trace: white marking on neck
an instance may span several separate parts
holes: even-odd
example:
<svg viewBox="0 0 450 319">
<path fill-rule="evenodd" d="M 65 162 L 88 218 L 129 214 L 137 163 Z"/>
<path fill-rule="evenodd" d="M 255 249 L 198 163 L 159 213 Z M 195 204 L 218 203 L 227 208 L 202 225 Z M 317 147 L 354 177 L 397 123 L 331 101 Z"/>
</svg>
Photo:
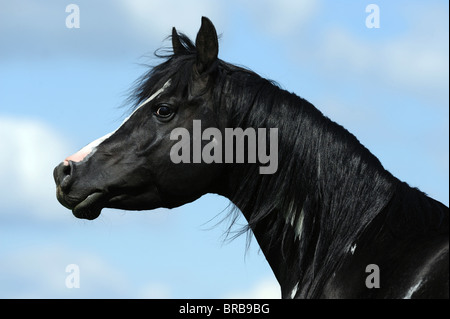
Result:
<svg viewBox="0 0 450 319">
<path fill-rule="evenodd" d="M 303 231 L 303 227 L 304 215 L 305 213 L 303 208 L 301 209 L 300 214 L 297 219 L 297 212 L 295 208 L 295 200 L 291 200 L 288 209 L 285 211 L 284 216 L 287 224 L 288 222 L 292 227 L 294 231 L 295 238 L 296 238 L 300 239 Z"/>
<path fill-rule="evenodd" d="M 150 97 L 140 104 L 122 123 L 116 130 L 101 137 L 90 143 L 84 147 L 76 153 L 68 157 L 64 161 L 64 165 L 69 165 L 69 161 L 78 162 L 87 159 L 95 153 L 99 145 L 109 138 L 121 128 L 131 117 L 134 114 L 143 106 L 151 101 L 160 95 L 170 84 L 171 80 L 169 79 L 163 86 L 163 87 L 150 96 Z"/>
<path fill-rule="evenodd" d="M 290 294 L 290 298 L 292 299 L 296 297 L 295 296 L 298 290 L 299 283 L 297 283 L 292 290 Z"/>
<path fill-rule="evenodd" d="M 350 250 L 351 254 L 353 255 L 356 249 L 357 245 L 355 242 L 351 247 Z"/>
<path fill-rule="evenodd" d="M 300 215 L 297 221 L 295 229 L 294 229 L 296 237 L 300 240 L 303 232 L 303 224 L 304 218 L 305 212 L 304 214 L 304 209 L 302 208 Z"/>
<path fill-rule="evenodd" d="M 403 298 L 404 299 L 411 299 L 412 295 L 417 291 L 420 286 L 422 282 L 422 279 L 420 279 L 414 286 L 409 289 L 407 293 Z"/>
</svg>

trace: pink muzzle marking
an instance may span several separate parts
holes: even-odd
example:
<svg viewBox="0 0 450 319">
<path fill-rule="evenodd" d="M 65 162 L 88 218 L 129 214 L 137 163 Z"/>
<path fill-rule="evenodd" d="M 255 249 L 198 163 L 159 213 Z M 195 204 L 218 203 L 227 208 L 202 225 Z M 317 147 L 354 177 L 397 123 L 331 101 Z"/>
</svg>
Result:
<svg viewBox="0 0 450 319">
<path fill-rule="evenodd" d="M 76 153 L 68 157 L 64 160 L 64 165 L 68 166 L 69 165 L 69 161 L 78 162 L 82 161 L 89 153 L 87 153 L 79 151 L 79 152 Z"/>
<path fill-rule="evenodd" d="M 63 163 L 67 166 L 69 165 L 69 161 L 78 162 L 79 162 L 85 159 L 88 155 L 92 153 L 92 154 L 95 153 L 97 146 L 99 145 L 113 134 L 114 133 L 110 133 L 92 142 L 74 154 L 66 158 Z"/>
</svg>

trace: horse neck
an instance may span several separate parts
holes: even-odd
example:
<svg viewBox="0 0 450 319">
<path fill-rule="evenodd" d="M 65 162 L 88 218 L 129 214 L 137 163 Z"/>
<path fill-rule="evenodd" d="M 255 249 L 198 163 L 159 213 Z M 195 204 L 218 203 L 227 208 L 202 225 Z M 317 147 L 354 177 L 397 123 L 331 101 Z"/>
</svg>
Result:
<svg viewBox="0 0 450 319">
<path fill-rule="evenodd" d="M 305 100 L 277 88 L 273 90 L 262 90 L 258 92 L 271 92 L 279 95 L 270 97 L 270 102 L 275 104 L 270 108 L 266 105 L 260 105 L 258 101 L 264 104 L 263 98 L 254 97 L 237 99 L 241 101 L 254 101 L 253 110 L 246 110 L 247 127 L 255 123 L 269 129 L 277 124 L 279 131 L 279 164 L 278 171 L 272 175 L 260 175 L 256 164 L 228 166 L 227 174 L 227 190 L 224 194 L 240 209 L 249 223 L 249 227 L 254 234 L 281 287 L 283 297 L 301 296 L 305 297 L 317 295 L 330 276 L 350 251 L 358 236 L 383 208 L 392 196 L 395 187 L 394 179 L 371 153 L 361 145 L 357 139 L 343 128 L 323 116 L 315 107 Z M 266 115 L 267 121 L 252 117 L 252 113 L 257 107 L 277 111 Z M 234 105 L 234 112 L 239 109 L 244 110 L 249 105 Z M 235 97 L 228 105 L 235 103 Z"/>
</svg>

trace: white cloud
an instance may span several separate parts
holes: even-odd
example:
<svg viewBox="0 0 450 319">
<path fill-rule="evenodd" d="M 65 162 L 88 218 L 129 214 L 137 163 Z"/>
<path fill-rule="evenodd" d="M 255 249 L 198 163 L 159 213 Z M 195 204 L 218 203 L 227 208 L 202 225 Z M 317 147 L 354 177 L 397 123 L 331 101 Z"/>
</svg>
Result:
<svg viewBox="0 0 450 319">
<path fill-rule="evenodd" d="M 320 48 L 319 58 L 322 62 L 325 69 L 333 71 L 345 72 L 354 76 L 363 76 L 369 79 L 377 78 L 384 81 L 388 85 L 393 85 L 399 88 L 414 91 L 434 93 L 448 86 L 448 51 L 442 50 L 434 43 L 424 39 L 419 40 L 411 36 L 388 41 L 381 43 L 373 43 L 367 40 L 359 38 L 343 29 L 334 28 L 327 31 Z"/>
<path fill-rule="evenodd" d="M 305 25 L 307 25 L 316 14 L 320 7 L 320 1 L 314 0 L 293 1 L 289 0 L 281 0 L 277 1 L 265 0 L 261 1 L 247 0 L 242 2 L 240 1 L 235 5 L 240 6 L 244 5 L 253 19 L 255 23 L 267 33 L 276 36 L 291 36 L 300 32 Z"/>
<path fill-rule="evenodd" d="M 25 250 L 8 254 L 2 253 L 0 265 L 0 298 L 7 298 L 127 298 L 130 293 L 134 294 L 128 279 L 124 277 L 122 273 L 97 255 L 90 253 L 75 251 L 61 247 L 41 247 L 29 247 Z M 66 278 L 74 273 L 65 271 L 68 264 L 76 264 L 79 268 L 79 288 L 67 288 L 66 283 Z"/>
<path fill-rule="evenodd" d="M 138 298 L 147 299 L 166 299 L 170 298 L 171 294 L 170 295 L 171 290 L 169 286 L 165 284 L 161 283 L 149 283 L 144 286 L 140 291 Z"/>
<path fill-rule="evenodd" d="M 62 217 L 62 208 L 56 200 L 55 191 L 55 185 L 53 179 L 53 168 L 68 155 L 68 148 L 59 133 L 42 122 L 38 120 L 0 116 L 0 217 L 4 217 L 9 214 L 25 214 L 27 218 L 58 219 Z"/>
<path fill-rule="evenodd" d="M 374 38 L 364 33 L 357 34 L 343 27 L 334 25 L 328 26 L 323 30 L 323 35 L 316 39 L 316 48 L 312 48 L 310 56 L 305 59 L 309 61 L 314 60 L 323 71 L 340 77 L 348 75 L 353 78 L 360 78 L 366 81 L 376 80 L 387 87 L 432 98 L 448 98 L 449 68 L 448 27 L 445 27 L 445 20 L 448 26 L 448 16 L 443 8 L 424 6 L 420 12 L 416 10 L 405 16 L 406 24 L 410 26 L 406 31 L 374 40 Z M 378 31 L 374 29 L 369 32 L 386 32 L 386 26 L 382 26 Z M 297 52 L 304 51 L 304 47 L 296 49 Z"/>
<path fill-rule="evenodd" d="M 3 60 L 10 59 L 15 60 L 19 57 L 25 57 L 29 60 L 45 57 L 77 57 L 112 58 L 129 54 L 134 57 L 138 56 L 146 52 L 151 52 L 157 48 L 165 37 L 169 35 L 173 26 L 193 37 L 199 29 L 201 16 L 209 16 L 220 31 L 223 18 L 223 11 L 220 3 L 207 0 L 187 1 L 180 0 L 170 1 L 163 0 L 95 1 L 81 1 L 75 2 L 80 8 L 80 28 L 70 29 L 65 26 L 65 19 L 70 14 L 65 11 L 66 7 L 70 2 L 62 3 L 57 0 L 49 0 L 38 4 L 31 0 L 19 0 L 5 3 L 0 11 L 0 29 L 9 30 L 0 34 L 0 40 L 4 45 L 0 53 Z"/>
<path fill-rule="evenodd" d="M 201 24 L 201 17 L 205 16 L 211 19 L 220 33 L 220 26 L 223 20 L 223 11 L 220 3 L 207 0 L 185 1 L 181 0 L 169 1 L 164 0 L 160 1 L 133 0 L 129 1 L 122 1 L 120 4 L 129 16 L 135 30 L 141 34 L 154 35 L 158 40 L 162 40 L 164 36 L 170 35 L 172 27 L 176 27 L 178 31 L 185 33 L 194 38 Z"/>
<path fill-rule="evenodd" d="M 266 278 L 257 283 L 255 286 L 246 291 L 241 291 L 233 292 L 226 296 L 225 295 L 225 299 L 281 299 L 281 292 L 280 287 L 277 281 L 273 278 Z"/>
<path fill-rule="evenodd" d="M 448 51 L 439 50 L 434 43 L 425 40 L 421 41 L 416 41 L 412 38 L 407 38 L 387 44 L 379 51 L 379 65 L 384 66 L 382 70 L 389 78 L 392 83 L 415 90 L 427 89 L 427 91 L 431 90 L 434 92 L 448 88 L 448 71 L 449 67 L 448 56 Z"/>
</svg>

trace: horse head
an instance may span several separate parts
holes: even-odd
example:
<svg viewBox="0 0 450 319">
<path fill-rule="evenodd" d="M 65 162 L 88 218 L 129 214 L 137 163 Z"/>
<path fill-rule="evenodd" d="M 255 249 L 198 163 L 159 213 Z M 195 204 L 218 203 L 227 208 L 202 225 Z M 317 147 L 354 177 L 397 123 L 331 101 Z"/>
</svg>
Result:
<svg viewBox="0 0 450 319">
<path fill-rule="evenodd" d="M 170 153 L 176 141 L 171 136 L 171 132 L 178 127 L 192 134 L 193 126 L 193 119 L 200 119 L 203 126 L 221 129 L 225 126 L 223 114 L 216 109 L 212 87 L 217 72 L 218 50 L 218 43 L 216 31 L 210 20 L 203 18 L 201 27 L 197 35 L 195 45 L 173 28 L 172 33 L 173 55 L 163 63 L 154 68 L 143 77 L 140 85 L 136 90 L 136 105 L 134 110 L 118 129 L 92 142 L 76 153 L 68 157 L 54 169 L 54 177 L 57 187 L 57 198 L 62 205 L 72 210 L 76 217 L 90 219 L 97 218 L 104 207 L 131 210 L 146 210 L 162 207 L 175 207 L 194 200 L 206 193 L 219 188 L 218 177 L 223 169 L 222 164 L 189 163 L 175 163 L 170 160 Z M 190 144 L 195 141 L 190 137 Z"/>
</svg>

